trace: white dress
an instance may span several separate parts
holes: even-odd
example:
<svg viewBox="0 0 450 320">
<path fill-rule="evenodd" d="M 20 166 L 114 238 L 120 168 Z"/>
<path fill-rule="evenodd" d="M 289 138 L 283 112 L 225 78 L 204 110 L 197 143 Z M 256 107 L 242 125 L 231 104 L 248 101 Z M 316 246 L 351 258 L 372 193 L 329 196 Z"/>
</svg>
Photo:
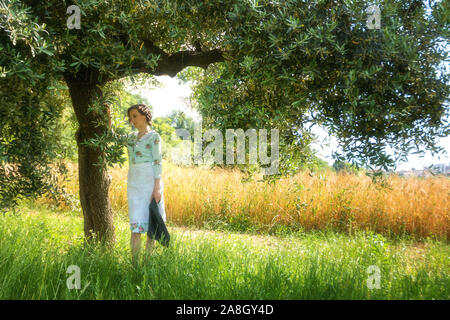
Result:
<svg viewBox="0 0 450 320">
<path fill-rule="evenodd" d="M 159 136 L 156 132 L 152 131 L 143 136 L 140 140 L 135 139 L 136 143 L 128 146 L 129 150 L 129 169 L 127 179 L 128 210 L 130 222 L 130 228 L 132 232 L 141 233 L 145 233 L 148 231 L 150 198 L 153 192 L 155 179 L 154 174 L 153 161 L 152 154 L 159 158 L 160 148 L 152 152 L 151 148 L 159 146 L 151 144 L 157 139 L 161 140 Z M 164 205 L 164 185 L 161 177 L 160 184 L 161 199 L 158 205 L 162 219 L 166 222 L 166 215 Z M 139 155 L 137 162 L 133 152 Z M 151 149 L 146 153 L 145 149 Z"/>
</svg>

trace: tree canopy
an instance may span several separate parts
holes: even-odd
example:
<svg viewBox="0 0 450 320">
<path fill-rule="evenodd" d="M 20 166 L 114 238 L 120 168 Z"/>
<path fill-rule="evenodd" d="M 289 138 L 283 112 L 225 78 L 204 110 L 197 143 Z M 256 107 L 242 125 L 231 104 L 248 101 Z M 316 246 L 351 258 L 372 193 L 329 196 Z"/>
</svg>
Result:
<svg viewBox="0 0 450 320">
<path fill-rule="evenodd" d="M 437 152 L 444 151 L 435 145 L 438 138 L 448 136 L 448 101 L 449 87 L 448 58 L 448 4 L 440 1 L 375 1 L 381 10 L 381 29 L 368 29 L 367 1 L 290 1 L 276 2 L 252 1 L 250 5 L 234 9 L 229 15 L 231 32 L 234 36 L 227 39 L 227 46 L 233 48 L 232 56 L 227 56 L 224 63 L 214 65 L 202 72 L 184 70 L 183 78 L 196 81 L 195 94 L 200 112 L 211 123 L 221 128 L 236 127 L 243 128 L 276 126 L 283 129 L 289 142 L 296 136 L 297 154 L 305 154 L 311 140 L 310 126 L 314 124 L 322 125 L 337 138 L 343 154 L 335 153 L 336 159 L 352 161 L 355 165 L 387 169 L 394 166 L 397 161 L 404 160 L 411 152 L 422 153 L 426 150 Z"/>
</svg>

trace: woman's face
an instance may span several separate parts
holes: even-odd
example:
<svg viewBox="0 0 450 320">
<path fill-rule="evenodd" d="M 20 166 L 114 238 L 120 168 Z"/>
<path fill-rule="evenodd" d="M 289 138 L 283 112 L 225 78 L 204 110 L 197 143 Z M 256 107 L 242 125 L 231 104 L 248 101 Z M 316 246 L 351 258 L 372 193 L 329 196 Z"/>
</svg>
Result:
<svg viewBox="0 0 450 320">
<path fill-rule="evenodd" d="M 148 125 L 147 124 L 145 115 L 143 115 L 135 108 L 130 111 L 130 121 L 136 129 L 137 128 L 144 128 Z"/>
</svg>

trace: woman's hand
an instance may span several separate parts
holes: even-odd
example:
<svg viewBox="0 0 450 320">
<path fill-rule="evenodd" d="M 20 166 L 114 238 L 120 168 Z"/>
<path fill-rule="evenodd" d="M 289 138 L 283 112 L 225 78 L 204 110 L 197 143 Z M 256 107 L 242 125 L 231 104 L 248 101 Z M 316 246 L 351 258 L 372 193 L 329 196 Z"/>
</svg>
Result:
<svg viewBox="0 0 450 320">
<path fill-rule="evenodd" d="M 153 197 L 157 203 L 159 203 L 161 199 L 161 193 L 159 188 L 154 188 L 150 201 L 151 201 Z"/>
</svg>

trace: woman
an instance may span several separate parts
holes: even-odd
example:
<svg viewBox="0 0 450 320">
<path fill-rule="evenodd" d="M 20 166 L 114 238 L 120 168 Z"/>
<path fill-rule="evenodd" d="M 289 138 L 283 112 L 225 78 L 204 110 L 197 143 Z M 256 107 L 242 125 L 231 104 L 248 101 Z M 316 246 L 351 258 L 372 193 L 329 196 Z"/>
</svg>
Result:
<svg viewBox="0 0 450 320">
<path fill-rule="evenodd" d="M 163 182 L 161 181 L 162 165 L 161 142 L 160 134 L 149 128 L 152 123 L 152 116 L 148 107 L 144 104 L 138 104 L 130 107 L 127 112 L 129 121 L 139 132 L 132 133 L 128 149 L 129 166 L 127 192 L 131 234 L 131 248 L 133 258 L 137 258 L 140 250 L 141 238 L 141 233 L 147 233 L 148 229 L 149 215 L 149 205 L 153 197 L 158 204 L 159 211 L 164 221 L 166 221 L 166 217 L 164 208 L 163 187 Z M 154 240 L 147 236 L 146 251 L 150 254 L 154 245 Z"/>
</svg>

